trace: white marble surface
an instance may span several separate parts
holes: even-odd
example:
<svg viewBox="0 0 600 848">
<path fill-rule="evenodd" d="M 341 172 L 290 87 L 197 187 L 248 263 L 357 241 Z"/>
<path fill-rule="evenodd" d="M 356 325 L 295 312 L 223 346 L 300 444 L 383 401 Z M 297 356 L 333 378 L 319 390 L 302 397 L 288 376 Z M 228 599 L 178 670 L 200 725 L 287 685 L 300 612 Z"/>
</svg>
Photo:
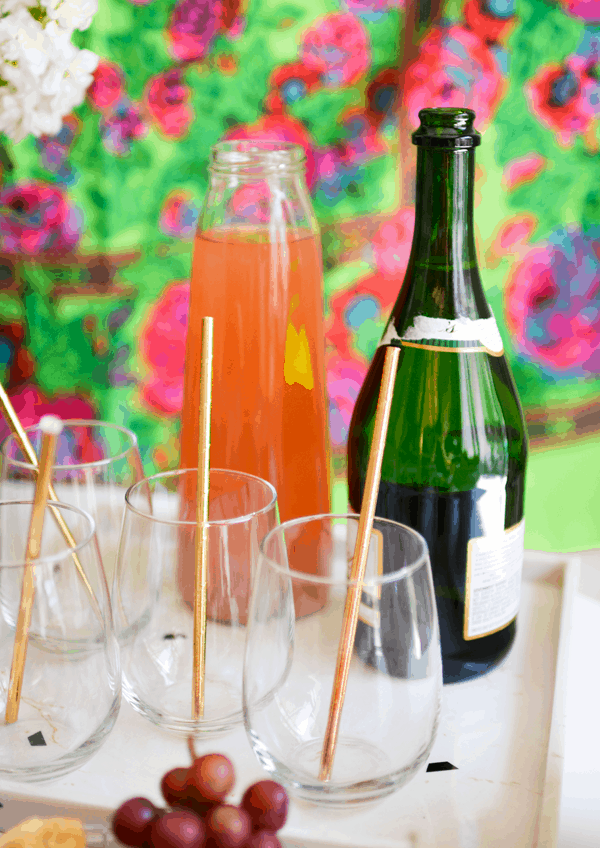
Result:
<svg viewBox="0 0 600 848">
<path fill-rule="evenodd" d="M 429 762 L 451 761 L 458 770 L 428 773 L 423 769 L 406 787 L 375 806 L 341 813 L 294 803 L 284 832 L 289 848 L 444 848 L 543 848 L 557 844 L 537 842 L 535 828 L 542 795 L 556 661 L 562 593 L 559 587 L 534 578 L 531 569 L 524 587 L 519 633 L 513 650 L 505 665 L 480 680 L 445 688 L 443 721 Z M 48 806 L 75 811 L 89 822 L 103 820 L 127 797 L 143 794 L 160 804 L 159 779 L 166 769 L 189 762 L 185 742 L 154 727 L 124 703 L 117 725 L 103 748 L 85 767 L 54 783 L 25 786 L 0 784 L 0 828 Z M 561 832 L 558 848 L 597 848 L 600 841 L 600 745 L 596 717 L 600 680 L 596 655 L 600 639 L 600 602 L 578 593 L 574 603 L 574 621 L 567 674 L 567 733 Z M 242 729 L 198 746 L 199 751 L 221 750 L 232 758 L 238 774 L 237 792 L 264 775 L 251 750 Z M 592 585 L 600 559 L 586 557 L 582 586 Z M 541 556 L 541 563 L 560 563 L 561 557 Z"/>
</svg>

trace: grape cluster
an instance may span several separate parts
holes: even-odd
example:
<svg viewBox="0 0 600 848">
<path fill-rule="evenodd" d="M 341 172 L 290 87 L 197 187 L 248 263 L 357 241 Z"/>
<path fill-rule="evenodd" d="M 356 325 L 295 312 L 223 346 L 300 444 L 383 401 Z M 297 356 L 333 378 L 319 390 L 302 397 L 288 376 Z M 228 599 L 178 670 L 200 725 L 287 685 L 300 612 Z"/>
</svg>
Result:
<svg viewBox="0 0 600 848">
<path fill-rule="evenodd" d="M 161 790 L 168 807 L 164 809 L 157 808 L 148 799 L 139 797 L 128 800 L 115 812 L 112 821 L 112 831 L 119 841 L 132 848 L 283 848 L 276 834 L 286 822 L 289 801 L 285 788 L 272 780 L 263 780 L 247 788 L 239 807 L 224 802 L 233 788 L 235 780 L 233 767 L 228 758 L 219 754 L 208 754 L 194 759 L 191 766 L 172 769 L 162 777 Z"/>
</svg>

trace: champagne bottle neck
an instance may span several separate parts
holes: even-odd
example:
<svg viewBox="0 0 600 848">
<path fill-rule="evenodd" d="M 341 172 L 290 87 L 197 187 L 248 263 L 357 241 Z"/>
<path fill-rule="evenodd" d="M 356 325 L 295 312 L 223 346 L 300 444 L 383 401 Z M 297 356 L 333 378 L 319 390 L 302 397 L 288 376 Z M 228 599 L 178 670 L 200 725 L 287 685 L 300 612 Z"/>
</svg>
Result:
<svg viewBox="0 0 600 848">
<path fill-rule="evenodd" d="M 415 221 L 412 248 L 405 279 L 381 343 L 386 344 L 399 340 L 413 344 L 422 343 L 483 349 L 500 353 L 502 345 L 495 320 L 486 299 L 479 274 L 474 236 L 473 213 L 474 178 L 474 150 L 423 144 L 418 148 Z"/>
<path fill-rule="evenodd" d="M 474 149 L 450 149 L 431 147 L 418 147 L 417 168 L 415 226 L 412 249 L 411 261 L 421 266 L 446 269 L 452 277 L 453 268 L 459 272 L 477 267 L 473 221 L 474 169 Z"/>
</svg>

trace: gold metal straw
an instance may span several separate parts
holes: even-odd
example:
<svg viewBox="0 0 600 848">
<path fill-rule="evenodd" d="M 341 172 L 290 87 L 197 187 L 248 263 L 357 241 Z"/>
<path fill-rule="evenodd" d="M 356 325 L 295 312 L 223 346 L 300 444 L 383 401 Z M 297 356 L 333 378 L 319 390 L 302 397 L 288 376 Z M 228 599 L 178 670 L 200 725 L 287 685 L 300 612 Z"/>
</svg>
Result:
<svg viewBox="0 0 600 848">
<path fill-rule="evenodd" d="M 41 548 L 43 527 L 49 484 L 51 478 L 57 439 L 63 427 L 62 421 L 54 415 L 44 415 L 39 424 L 42 435 L 42 440 L 40 461 L 26 547 L 24 572 L 19 611 L 17 620 L 5 716 L 6 723 L 17 722 L 33 604 L 35 587 L 34 572 L 35 561 L 39 556 Z"/>
<path fill-rule="evenodd" d="M 356 631 L 362 589 L 381 473 L 381 469 L 400 350 L 397 346 L 387 346 L 376 413 L 373 436 L 369 457 L 362 504 L 358 525 L 357 536 L 350 578 L 352 582 L 348 589 L 344 613 L 328 719 L 321 756 L 319 779 L 327 782 L 331 777 L 340 722 L 345 696 Z"/>
<path fill-rule="evenodd" d="M 204 715 L 204 700 L 206 653 L 207 597 L 208 559 L 208 517 L 210 477 L 210 441 L 213 335 L 213 317 L 203 317 L 202 324 L 201 371 L 198 469 L 195 556 L 193 676 L 192 718 L 197 719 Z"/>
<path fill-rule="evenodd" d="M 38 473 L 38 461 L 33 447 L 29 439 L 26 431 L 23 427 L 2 384 L 0 382 L 0 405 L 2 412 L 10 427 L 15 440 L 21 451 L 33 468 L 36 477 Z M 91 586 L 86 576 L 82 565 L 77 554 L 72 553 L 73 560 L 80 577 L 90 597 L 99 621 L 102 622 L 102 614 Z M 52 514 L 68 546 L 72 548 L 76 548 L 76 542 L 59 510 L 55 506 L 50 506 Z M 59 501 L 53 486 L 50 482 L 48 492 L 50 500 Z"/>
</svg>

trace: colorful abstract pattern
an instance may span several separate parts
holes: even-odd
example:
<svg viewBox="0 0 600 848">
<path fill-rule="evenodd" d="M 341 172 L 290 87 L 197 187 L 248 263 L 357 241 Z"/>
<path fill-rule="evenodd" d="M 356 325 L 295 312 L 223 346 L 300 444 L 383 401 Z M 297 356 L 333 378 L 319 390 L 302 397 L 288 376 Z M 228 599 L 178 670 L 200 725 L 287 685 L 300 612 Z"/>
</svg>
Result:
<svg viewBox="0 0 600 848">
<path fill-rule="evenodd" d="M 443 7 L 443 20 L 424 34 L 409 66 L 400 73 L 406 12 L 401 0 L 105 0 L 88 31 L 77 34 L 78 43 L 102 57 L 84 103 L 65 119 L 59 135 L 5 145 L 15 167 L 4 171 L 0 195 L 0 361 L 3 379 L 25 424 L 51 409 L 65 415 L 105 418 L 131 427 L 138 433 L 148 471 L 176 466 L 192 241 L 206 186 L 209 147 L 219 139 L 261 136 L 300 143 L 307 153 L 307 182 L 322 229 L 326 303 L 327 365 L 331 435 L 335 456 L 342 457 L 353 404 L 408 261 L 414 212 L 399 196 L 398 108 L 415 127 L 419 108 L 436 104 L 474 108 L 485 141 L 478 152 L 476 213 L 479 255 L 488 296 L 499 322 L 536 445 L 600 430 L 600 2 L 524 0 L 452 0 Z M 569 426 L 547 410 L 572 408 Z"/>
</svg>

